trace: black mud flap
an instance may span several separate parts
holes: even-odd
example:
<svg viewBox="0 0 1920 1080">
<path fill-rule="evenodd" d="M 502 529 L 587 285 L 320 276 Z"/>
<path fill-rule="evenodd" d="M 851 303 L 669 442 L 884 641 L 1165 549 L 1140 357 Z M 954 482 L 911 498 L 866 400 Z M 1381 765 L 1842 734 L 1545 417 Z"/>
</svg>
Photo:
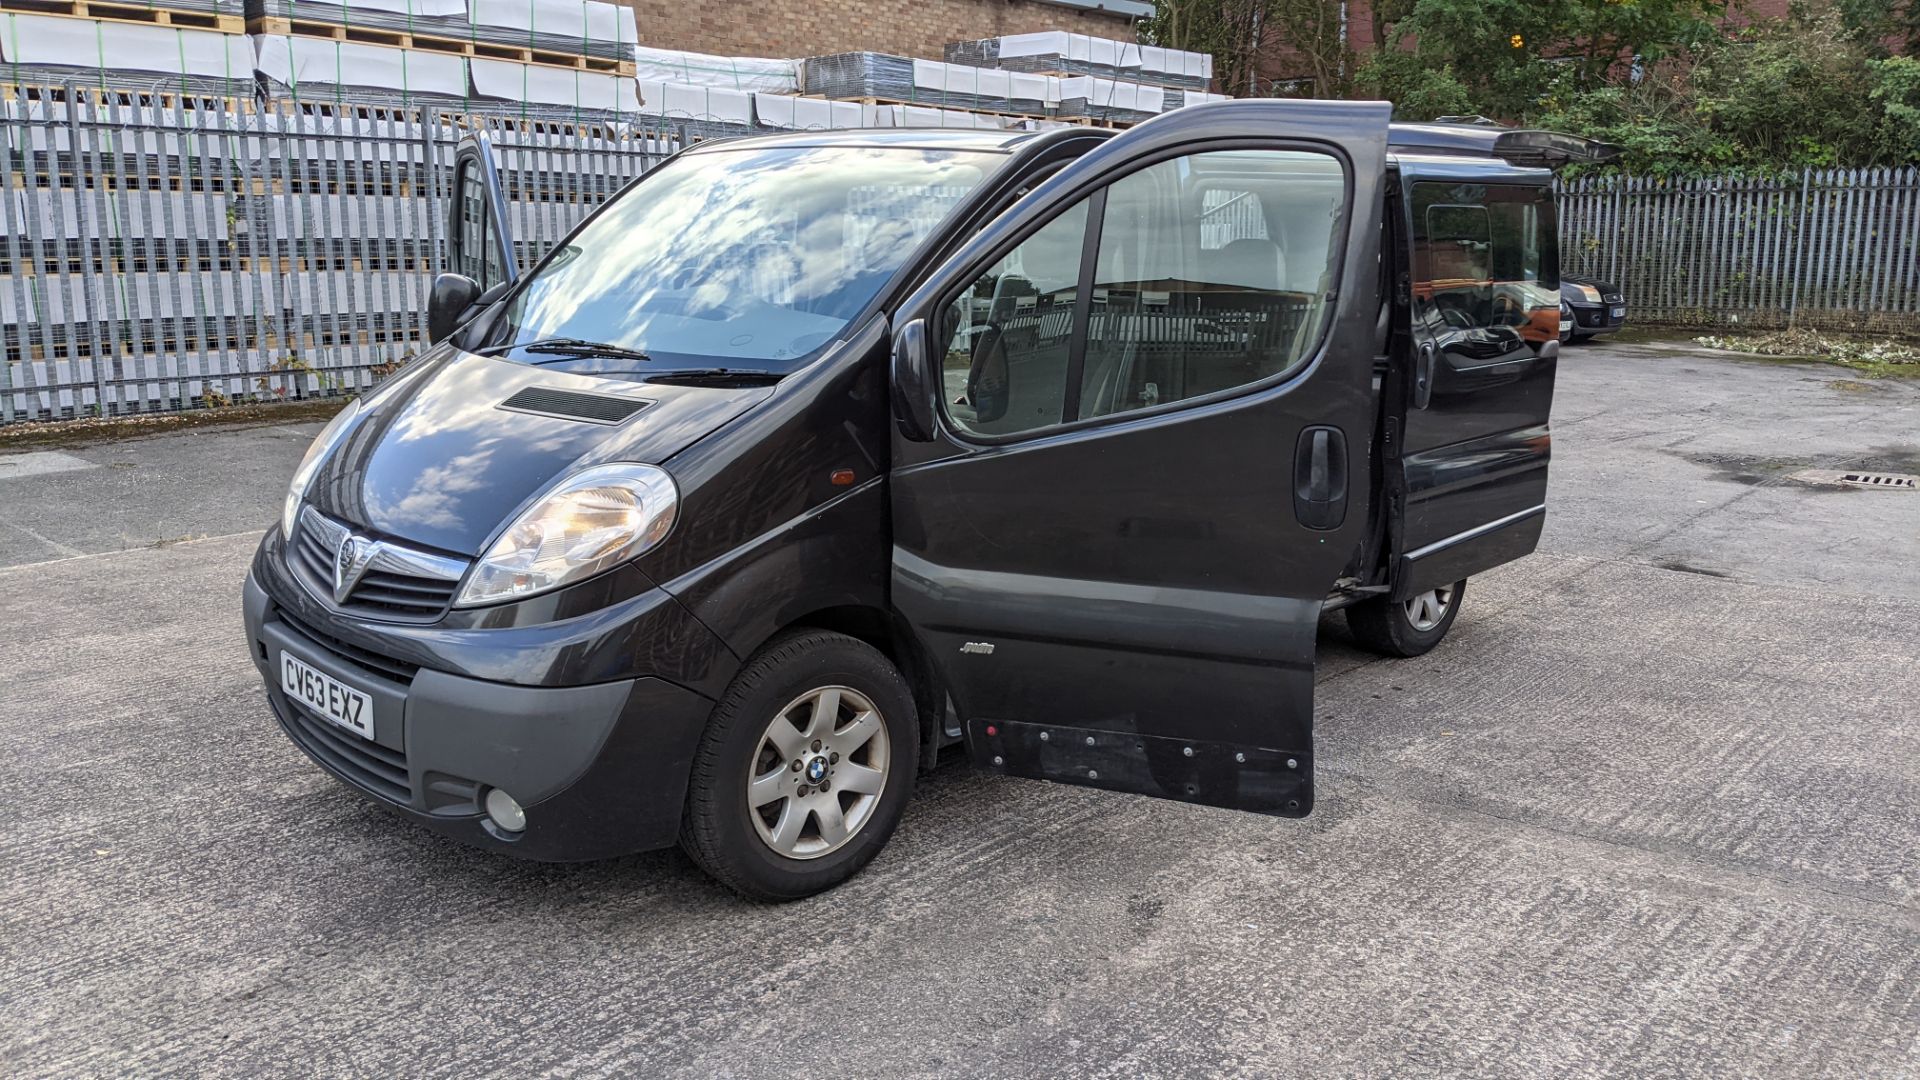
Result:
<svg viewBox="0 0 1920 1080">
<path fill-rule="evenodd" d="M 1173 800 L 1284 817 L 1305 817 L 1313 804 L 1312 753 L 1219 742 L 1210 742 L 1022 722 L 970 720 L 966 739 L 971 758 L 978 767 L 1001 774 L 1153 796 Z"/>
</svg>

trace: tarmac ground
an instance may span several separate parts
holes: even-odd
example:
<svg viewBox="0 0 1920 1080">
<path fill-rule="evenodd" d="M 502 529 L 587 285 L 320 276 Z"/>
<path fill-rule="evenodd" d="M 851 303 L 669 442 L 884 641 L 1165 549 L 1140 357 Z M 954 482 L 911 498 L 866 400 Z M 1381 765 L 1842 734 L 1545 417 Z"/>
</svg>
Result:
<svg viewBox="0 0 1920 1080">
<path fill-rule="evenodd" d="M 71 441 L 0 455 L 0 801 L 0 1061 L 7 1076 L 620 1074 L 652 1077 L 1544 1075 L 1905 1077 L 1920 1066 L 1920 494 L 1816 487 L 1789 479 L 1800 468 L 1920 471 L 1920 380 L 1860 380 L 1837 368 L 1735 361 L 1681 344 L 1569 346 L 1560 367 L 1549 522 L 1540 553 L 1475 580 L 1450 639 L 1425 658 L 1387 661 L 1358 651 L 1336 617 L 1322 627 L 1315 814 L 1289 821 L 941 768 L 927 778 L 891 845 L 865 873 L 832 893 L 778 908 L 741 902 L 670 851 L 580 866 L 536 865 L 466 849 L 389 815 L 326 778 L 274 726 L 242 641 L 238 586 L 317 420 Z"/>
</svg>

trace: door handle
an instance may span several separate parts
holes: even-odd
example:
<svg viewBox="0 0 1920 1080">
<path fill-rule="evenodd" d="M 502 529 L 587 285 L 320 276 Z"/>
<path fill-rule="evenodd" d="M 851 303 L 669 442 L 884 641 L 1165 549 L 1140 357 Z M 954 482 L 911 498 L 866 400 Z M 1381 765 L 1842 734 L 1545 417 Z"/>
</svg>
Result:
<svg viewBox="0 0 1920 1080">
<path fill-rule="evenodd" d="M 1417 355 L 1411 404 L 1414 409 L 1426 409 L 1430 404 L 1437 361 L 1437 348 L 1431 341 L 1420 345 Z"/>
<path fill-rule="evenodd" d="M 1313 426 L 1302 430 L 1296 446 L 1294 505 L 1297 519 L 1307 528 L 1324 531 L 1337 528 L 1344 522 L 1348 489 L 1347 445 L 1342 429 L 1328 426 Z"/>
</svg>

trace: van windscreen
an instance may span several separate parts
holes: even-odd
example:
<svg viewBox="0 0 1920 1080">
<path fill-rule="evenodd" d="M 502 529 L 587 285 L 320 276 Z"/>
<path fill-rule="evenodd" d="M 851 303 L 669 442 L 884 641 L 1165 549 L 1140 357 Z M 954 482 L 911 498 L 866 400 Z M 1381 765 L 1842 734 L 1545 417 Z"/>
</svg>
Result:
<svg viewBox="0 0 1920 1080">
<path fill-rule="evenodd" d="M 551 356 L 519 353 L 510 347 L 556 337 L 603 343 L 646 354 L 651 360 L 628 362 L 622 373 L 653 374 L 691 367 L 783 372 L 794 370 L 840 333 L 953 208 L 1006 159 L 995 152 L 844 146 L 718 150 L 685 155 L 662 166 L 607 207 L 529 277 L 510 303 L 496 350 L 532 362 L 551 362 Z"/>
</svg>

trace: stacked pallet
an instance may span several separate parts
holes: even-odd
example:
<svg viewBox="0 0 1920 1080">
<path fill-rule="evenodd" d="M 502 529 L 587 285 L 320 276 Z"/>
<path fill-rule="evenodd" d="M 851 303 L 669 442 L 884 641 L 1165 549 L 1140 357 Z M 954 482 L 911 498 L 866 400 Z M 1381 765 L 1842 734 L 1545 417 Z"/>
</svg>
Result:
<svg viewBox="0 0 1920 1080">
<path fill-rule="evenodd" d="M 636 42 L 632 10 L 598 0 L 433 0 L 246 0 L 248 28 L 254 34 L 292 35 L 583 70 L 606 74 L 633 74 L 630 52 Z"/>
<path fill-rule="evenodd" d="M 132 89 L 168 88 L 176 91 L 222 97 L 245 95 L 252 83 L 252 62 L 236 0 L 161 0 L 156 5 L 80 0 L 0 0 L 0 61 L 8 83 L 75 83 Z"/>
<path fill-rule="evenodd" d="M 870 52 L 853 52 L 806 59 L 802 67 L 801 86 L 805 93 L 831 99 L 864 101 L 868 103 L 943 107 L 978 112 L 1032 116 L 1044 116 L 1058 103 L 1057 81 L 1041 75 L 1005 72 Z"/>
<path fill-rule="evenodd" d="M 752 57 L 733 57 L 678 50 L 652 48 L 636 45 L 631 51 L 636 77 L 644 83 L 670 83 L 688 86 L 704 86 L 748 92 L 791 95 L 798 93 L 801 61 Z"/>
<path fill-rule="evenodd" d="M 319 97 L 341 102 L 396 103 L 419 98 L 511 103 L 535 110 L 554 108 L 616 116 L 632 114 L 635 34 L 632 10 L 597 0 L 311 0 L 245 0 L 262 79 L 275 95 Z"/>
<path fill-rule="evenodd" d="M 945 62 L 866 52 L 845 53 L 807 59 L 801 65 L 800 88 L 806 95 L 878 105 L 943 108 L 1008 117 L 1131 124 L 1173 109 L 1222 97 L 1205 91 L 1211 77 L 1211 58 L 1206 55 L 1061 32 L 1050 32 L 955 43 L 947 47 Z"/>
<path fill-rule="evenodd" d="M 1058 80 L 1057 116 L 1136 122 L 1165 111 L 1223 97 L 1206 92 L 1212 77 L 1212 57 L 1206 54 L 1092 37 L 1063 31 L 1048 31 L 949 44 L 944 52 L 948 63 L 1043 75 Z"/>
<path fill-rule="evenodd" d="M 1211 55 L 1057 31 L 1048 31 L 949 44 L 944 52 L 948 62 L 1013 71 L 1061 75 L 1089 75 L 1116 81 L 1206 91 L 1212 76 Z"/>
</svg>

